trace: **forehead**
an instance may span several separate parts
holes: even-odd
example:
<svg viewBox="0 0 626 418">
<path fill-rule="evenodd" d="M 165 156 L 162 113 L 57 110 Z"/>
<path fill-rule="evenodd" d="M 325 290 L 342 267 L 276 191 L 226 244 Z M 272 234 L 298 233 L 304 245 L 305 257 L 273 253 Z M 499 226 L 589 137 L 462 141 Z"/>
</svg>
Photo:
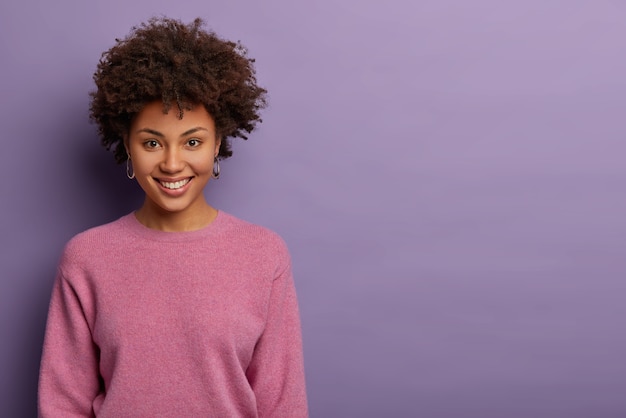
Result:
<svg viewBox="0 0 626 418">
<path fill-rule="evenodd" d="M 215 127 L 213 119 L 203 105 L 196 105 L 191 109 L 182 111 L 182 117 L 176 105 L 170 106 L 169 111 L 165 112 L 165 107 L 161 101 L 156 101 L 147 104 L 142 109 L 133 119 L 131 126 L 131 133 L 144 129 L 149 129 L 158 130 L 166 134 L 174 134 L 187 131 L 191 128 L 199 127 L 214 131 Z"/>
</svg>

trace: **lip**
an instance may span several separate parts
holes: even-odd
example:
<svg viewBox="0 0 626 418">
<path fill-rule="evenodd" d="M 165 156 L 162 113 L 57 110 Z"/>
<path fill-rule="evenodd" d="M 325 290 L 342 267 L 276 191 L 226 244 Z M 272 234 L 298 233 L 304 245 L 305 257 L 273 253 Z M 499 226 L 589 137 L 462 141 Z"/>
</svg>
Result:
<svg viewBox="0 0 626 418">
<path fill-rule="evenodd" d="M 179 178 L 154 178 L 157 185 L 161 192 L 169 196 L 173 197 L 177 197 L 185 193 L 189 189 L 191 184 L 193 181 L 194 177 L 183 177 Z M 179 181 L 183 181 L 185 180 L 189 180 L 185 185 L 177 189 L 170 189 L 163 186 L 162 182 L 174 183 Z"/>
</svg>

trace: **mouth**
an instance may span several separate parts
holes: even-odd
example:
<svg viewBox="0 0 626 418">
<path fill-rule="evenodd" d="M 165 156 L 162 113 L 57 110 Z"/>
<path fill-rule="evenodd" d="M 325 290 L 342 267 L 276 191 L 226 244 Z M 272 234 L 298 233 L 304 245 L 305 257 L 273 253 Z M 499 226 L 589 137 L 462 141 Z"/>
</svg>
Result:
<svg viewBox="0 0 626 418">
<path fill-rule="evenodd" d="M 180 189 L 186 185 L 190 182 L 192 178 L 187 178 L 182 180 L 174 181 L 166 181 L 157 179 L 157 180 L 161 186 L 167 189 L 172 190 L 176 190 Z"/>
</svg>

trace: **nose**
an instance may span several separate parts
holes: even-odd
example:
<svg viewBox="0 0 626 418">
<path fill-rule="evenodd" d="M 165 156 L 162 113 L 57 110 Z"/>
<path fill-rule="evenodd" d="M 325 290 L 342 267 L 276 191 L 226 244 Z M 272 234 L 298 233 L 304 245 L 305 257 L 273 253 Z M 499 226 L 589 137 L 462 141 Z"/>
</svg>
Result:
<svg viewBox="0 0 626 418">
<path fill-rule="evenodd" d="M 185 164 L 180 151 L 175 148 L 170 148 L 166 150 L 163 156 L 163 159 L 160 165 L 161 171 L 168 173 L 173 173 L 181 171 L 184 167 Z"/>
</svg>

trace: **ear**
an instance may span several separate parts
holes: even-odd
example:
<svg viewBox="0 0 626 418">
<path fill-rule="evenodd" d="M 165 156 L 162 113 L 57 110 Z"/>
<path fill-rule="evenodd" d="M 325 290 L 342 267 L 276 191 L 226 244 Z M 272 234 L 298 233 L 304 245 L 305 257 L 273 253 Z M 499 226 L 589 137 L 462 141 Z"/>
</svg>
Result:
<svg viewBox="0 0 626 418">
<path fill-rule="evenodd" d="M 215 144 L 215 148 L 214 157 L 217 158 L 221 144 L 221 137 L 217 137 Z"/>
<path fill-rule="evenodd" d="M 127 156 L 130 158 L 129 141 L 128 134 L 124 134 L 123 137 L 123 142 Z"/>
</svg>

